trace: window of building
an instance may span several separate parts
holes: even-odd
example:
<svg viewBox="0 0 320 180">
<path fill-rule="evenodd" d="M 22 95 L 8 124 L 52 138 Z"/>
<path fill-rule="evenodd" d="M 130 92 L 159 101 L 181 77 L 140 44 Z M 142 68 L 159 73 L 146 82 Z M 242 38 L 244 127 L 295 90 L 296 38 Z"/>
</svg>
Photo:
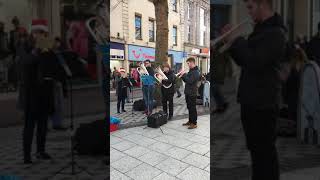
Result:
<svg viewBox="0 0 320 180">
<path fill-rule="evenodd" d="M 203 35 L 203 45 L 206 45 L 206 32 L 204 30 Z"/>
<path fill-rule="evenodd" d="M 191 5 L 189 2 L 187 5 L 187 15 L 188 19 L 191 19 Z"/>
<path fill-rule="evenodd" d="M 204 37 L 205 39 L 204 35 L 206 30 L 205 21 L 205 16 L 204 9 L 202 8 L 200 8 L 200 33 L 199 31 L 200 35 L 200 37 L 199 41 L 200 39 L 199 45 L 203 46 L 204 44 Z"/>
<path fill-rule="evenodd" d="M 177 0 L 172 0 L 172 7 L 174 12 L 177 12 Z"/>
<path fill-rule="evenodd" d="M 149 19 L 149 42 L 154 42 L 155 40 L 155 23 L 153 22 L 156 22 L 152 19 Z"/>
<path fill-rule="evenodd" d="M 177 46 L 177 26 L 173 26 L 173 45 L 176 46 Z"/>
<path fill-rule="evenodd" d="M 141 20 L 142 19 L 141 15 L 136 14 L 135 17 L 135 39 L 137 39 L 141 40 L 142 38 L 142 27 L 141 29 L 142 25 Z"/>
</svg>

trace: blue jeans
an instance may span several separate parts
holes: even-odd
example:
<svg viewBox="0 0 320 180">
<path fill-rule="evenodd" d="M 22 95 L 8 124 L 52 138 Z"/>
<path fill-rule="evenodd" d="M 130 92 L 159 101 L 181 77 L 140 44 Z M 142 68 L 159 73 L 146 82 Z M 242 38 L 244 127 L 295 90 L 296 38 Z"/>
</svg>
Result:
<svg viewBox="0 0 320 180">
<path fill-rule="evenodd" d="M 145 104 L 146 109 L 147 107 L 148 112 L 152 112 L 153 107 L 154 91 L 154 85 L 144 85 L 142 88 L 143 93 L 143 97 Z"/>
</svg>

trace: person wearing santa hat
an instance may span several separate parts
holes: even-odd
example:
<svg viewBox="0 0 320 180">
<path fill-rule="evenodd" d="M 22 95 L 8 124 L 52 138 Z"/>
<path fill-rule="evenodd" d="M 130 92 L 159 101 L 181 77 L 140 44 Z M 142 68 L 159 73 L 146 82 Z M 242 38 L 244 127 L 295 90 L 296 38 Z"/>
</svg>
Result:
<svg viewBox="0 0 320 180">
<path fill-rule="evenodd" d="M 45 149 L 47 130 L 47 123 L 49 115 L 54 112 L 54 95 L 53 97 L 54 83 L 53 74 L 57 71 L 58 67 L 57 62 L 53 53 L 49 51 L 50 45 L 47 40 L 47 36 L 48 30 L 47 21 L 43 19 L 36 19 L 32 21 L 31 33 L 33 40 L 31 50 L 32 51 L 25 56 L 21 62 L 21 74 L 23 89 L 21 92 L 23 97 L 22 107 L 24 112 L 25 121 L 23 133 L 23 140 L 24 162 L 26 164 L 32 163 L 31 156 L 31 152 L 34 130 L 35 126 L 37 126 L 37 152 L 36 156 L 38 159 L 47 160 L 51 159 L 50 155 L 46 153 Z"/>
<path fill-rule="evenodd" d="M 124 108 L 125 102 L 125 100 L 127 96 L 127 90 L 128 86 L 130 88 L 131 86 L 129 80 L 127 76 L 127 74 L 124 68 L 120 68 L 119 71 L 121 75 L 117 82 L 117 92 L 116 90 L 117 96 L 117 113 L 120 113 L 120 102 L 121 104 L 122 112 L 126 112 Z"/>
</svg>

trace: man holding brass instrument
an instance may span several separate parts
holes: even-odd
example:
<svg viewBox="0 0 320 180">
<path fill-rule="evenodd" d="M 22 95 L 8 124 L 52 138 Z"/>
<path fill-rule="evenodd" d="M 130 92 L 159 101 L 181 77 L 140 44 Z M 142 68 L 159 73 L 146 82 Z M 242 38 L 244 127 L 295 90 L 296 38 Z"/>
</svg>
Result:
<svg viewBox="0 0 320 180">
<path fill-rule="evenodd" d="M 278 155 L 275 143 L 276 141 L 276 121 L 279 109 L 281 85 L 279 74 L 279 66 L 282 60 L 284 60 L 286 47 L 286 40 L 285 36 L 286 30 L 283 24 L 282 19 L 279 15 L 272 10 L 272 0 L 244 0 L 245 3 L 251 17 L 255 23 L 254 29 L 247 39 L 238 36 L 232 43 L 229 49 L 229 53 L 234 60 L 241 68 L 241 74 L 238 95 L 238 100 L 241 105 L 241 119 L 246 138 L 247 147 L 250 152 L 252 163 L 252 180 L 279 180 L 279 164 Z M 224 34 L 232 29 L 228 25 L 223 28 Z M 227 43 L 231 41 L 227 38 L 223 40 Z"/>
<path fill-rule="evenodd" d="M 188 65 L 189 69 L 189 72 L 187 73 L 184 71 L 181 72 L 178 78 L 182 77 L 182 79 L 185 83 L 185 91 L 184 89 L 186 99 L 187 107 L 187 108 L 189 112 L 189 121 L 183 124 L 183 126 L 189 126 L 188 129 L 192 129 L 197 128 L 197 112 L 196 105 L 197 93 L 198 89 L 197 84 L 200 78 L 200 72 L 198 66 L 196 66 L 194 57 L 189 57 L 186 61 Z"/>
<path fill-rule="evenodd" d="M 146 111 L 145 109 L 145 114 L 148 116 L 152 114 L 153 107 L 154 91 L 155 87 L 154 86 L 155 82 L 154 77 L 154 71 L 151 65 L 151 61 L 147 59 L 147 60 L 144 61 L 145 70 L 147 71 L 145 75 L 141 76 L 141 77 L 143 84 L 142 90 L 143 92 L 143 98 L 145 103 Z"/>
<path fill-rule="evenodd" d="M 171 120 L 173 115 L 173 98 L 175 91 L 174 83 L 175 81 L 175 76 L 173 72 L 170 68 L 170 65 L 167 63 L 166 62 L 163 66 L 163 68 L 164 72 L 163 72 L 167 79 L 162 79 L 162 84 L 161 88 L 162 98 L 163 111 L 168 114 L 168 120 Z M 167 110 L 168 108 L 168 102 L 169 104 L 169 114 Z"/>
</svg>

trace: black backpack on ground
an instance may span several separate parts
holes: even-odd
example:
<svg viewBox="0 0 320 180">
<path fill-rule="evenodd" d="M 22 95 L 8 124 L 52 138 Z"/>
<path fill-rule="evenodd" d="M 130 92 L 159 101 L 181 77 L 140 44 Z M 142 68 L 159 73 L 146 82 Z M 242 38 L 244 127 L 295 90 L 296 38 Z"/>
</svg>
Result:
<svg viewBox="0 0 320 180">
<path fill-rule="evenodd" d="M 136 111 L 144 111 L 145 109 L 145 104 L 142 98 L 141 100 L 139 100 L 135 101 L 133 105 L 133 109 Z"/>
<path fill-rule="evenodd" d="M 75 150 L 81 155 L 106 155 L 107 149 L 107 131 L 106 124 L 105 120 L 98 120 L 91 123 L 83 124 L 79 125 L 81 126 L 76 130 L 75 137 Z"/>
<path fill-rule="evenodd" d="M 146 119 L 148 119 L 148 123 L 147 126 L 153 128 L 158 128 L 164 124 L 168 123 L 167 122 L 167 113 L 163 112 L 164 111 L 160 111 L 151 115 Z"/>
</svg>

